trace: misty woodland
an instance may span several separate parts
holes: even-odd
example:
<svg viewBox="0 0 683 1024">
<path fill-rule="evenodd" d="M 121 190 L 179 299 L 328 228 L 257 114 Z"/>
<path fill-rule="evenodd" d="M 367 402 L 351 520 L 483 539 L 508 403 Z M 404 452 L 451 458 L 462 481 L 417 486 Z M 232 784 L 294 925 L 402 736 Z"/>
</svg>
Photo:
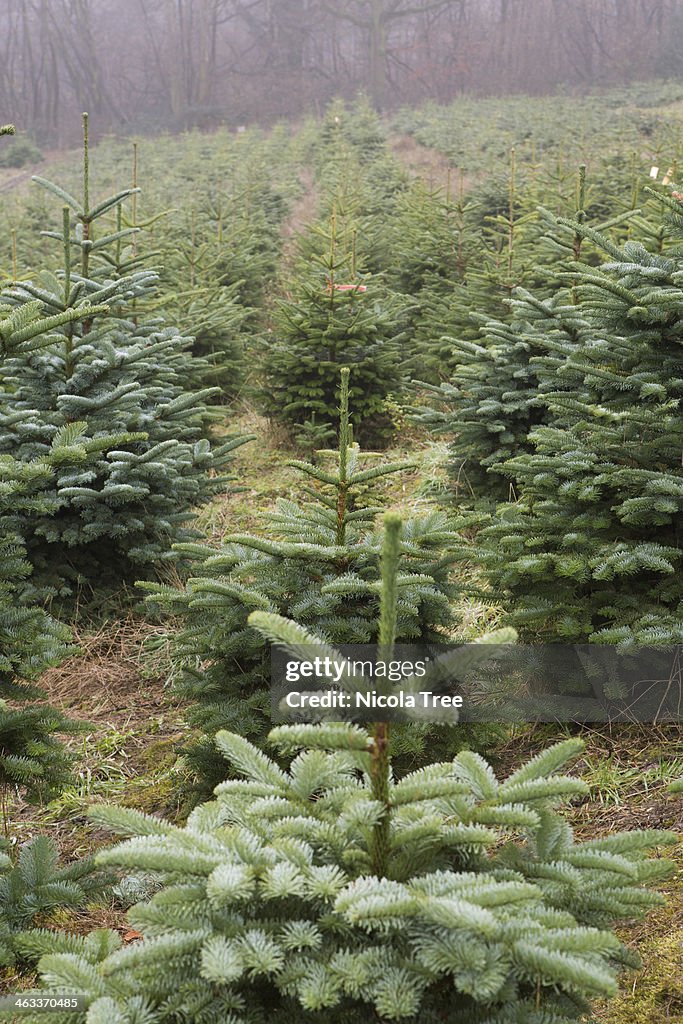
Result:
<svg viewBox="0 0 683 1024">
<path fill-rule="evenodd" d="M 484 95 L 526 92 L 534 94 L 681 74 L 683 56 L 683 5 L 677 0 L 437 0 L 117 0 L 4 0 L 0 14 L 0 90 L 7 115 L 29 127 L 33 135 L 56 142 L 74 138 L 75 118 L 87 108 L 100 131 L 153 131 L 157 125 L 174 130 L 256 120 L 262 123 L 311 111 L 319 114 L 334 96 L 353 97 L 361 88 L 381 109 L 433 99 L 444 103 L 463 92 Z"/>
</svg>

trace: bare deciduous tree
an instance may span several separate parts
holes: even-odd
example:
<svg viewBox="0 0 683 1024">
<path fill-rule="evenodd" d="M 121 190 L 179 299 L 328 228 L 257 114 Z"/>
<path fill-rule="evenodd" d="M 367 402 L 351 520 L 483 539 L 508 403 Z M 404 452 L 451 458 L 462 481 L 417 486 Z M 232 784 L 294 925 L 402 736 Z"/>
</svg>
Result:
<svg viewBox="0 0 683 1024">
<path fill-rule="evenodd" d="M 78 126 L 78 112 L 88 107 L 99 130 L 178 128 L 251 118 L 265 120 L 318 108 L 334 95 L 352 95 L 363 88 L 379 108 L 418 101 L 429 95 L 444 101 L 459 92 L 543 91 L 561 84 L 578 87 L 680 72 L 683 64 L 683 0 L 409 0 L 121 0 L 115 5 L 108 0 L 5 0 L 0 6 L 0 99 L 5 115 L 40 138 L 55 142 L 69 125 Z"/>
</svg>

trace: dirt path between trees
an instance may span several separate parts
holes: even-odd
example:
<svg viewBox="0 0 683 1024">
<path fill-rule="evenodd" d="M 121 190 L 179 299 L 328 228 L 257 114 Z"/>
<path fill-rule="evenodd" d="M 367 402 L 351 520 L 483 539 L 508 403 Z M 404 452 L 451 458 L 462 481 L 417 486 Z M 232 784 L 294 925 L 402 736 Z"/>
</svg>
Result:
<svg viewBox="0 0 683 1024">
<path fill-rule="evenodd" d="M 442 152 L 422 145 L 412 136 L 404 134 L 393 134 L 388 137 L 388 143 L 390 150 L 403 167 L 416 177 L 423 179 L 431 188 L 448 190 L 450 181 L 450 191 L 453 196 L 459 188 L 468 190 L 475 181 L 470 176 L 462 173 L 461 169 L 453 164 Z"/>
<path fill-rule="evenodd" d="M 46 155 L 42 161 L 20 169 L 10 168 L 0 170 L 0 194 L 10 192 L 27 182 L 36 174 L 40 174 L 55 158 L 62 154 L 56 153 Z"/>
<path fill-rule="evenodd" d="M 29 180 L 35 172 L 43 166 L 43 164 L 33 166 L 30 170 L 25 170 L 10 177 L 0 181 L 0 193 L 6 193 L 11 191 L 23 183 Z"/>
<path fill-rule="evenodd" d="M 308 168 L 303 168 L 299 176 L 302 189 L 302 194 L 294 203 L 290 214 L 282 224 L 281 233 L 283 240 L 283 248 L 280 264 L 285 270 L 290 268 L 296 255 L 296 251 L 299 235 L 314 221 L 318 205 L 318 194 L 315 186 L 313 172 Z"/>
</svg>

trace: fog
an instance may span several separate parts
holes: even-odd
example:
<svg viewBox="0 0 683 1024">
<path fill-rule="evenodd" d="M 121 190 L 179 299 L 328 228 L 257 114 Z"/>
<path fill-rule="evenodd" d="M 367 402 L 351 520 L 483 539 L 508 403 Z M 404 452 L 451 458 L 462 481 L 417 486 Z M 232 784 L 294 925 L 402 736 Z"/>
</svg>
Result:
<svg viewBox="0 0 683 1024">
<path fill-rule="evenodd" d="M 41 143 L 56 145 L 68 142 L 78 130 L 80 110 L 89 109 L 96 132 L 149 132 L 261 122 L 318 112 L 333 95 L 352 96 L 363 90 L 380 110 L 431 99 L 445 101 L 464 92 L 483 94 L 577 90 L 654 76 L 673 77 L 683 72 L 683 0 L 373 0 L 36 0 L 0 0 L 0 92 L 3 120 L 11 120 Z"/>
</svg>

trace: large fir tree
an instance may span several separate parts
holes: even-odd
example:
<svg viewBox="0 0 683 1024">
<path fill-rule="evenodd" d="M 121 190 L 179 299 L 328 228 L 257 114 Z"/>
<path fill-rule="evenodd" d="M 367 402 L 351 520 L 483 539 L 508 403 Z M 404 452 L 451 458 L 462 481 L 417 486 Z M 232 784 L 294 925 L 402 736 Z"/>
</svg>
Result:
<svg viewBox="0 0 683 1024">
<path fill-rule="evenodd" d="M 49 496 L 54 493 L 55 478 L 65 457 L 76 463 L 84 454 L 78 447 L 65 442 L 52 446 L 46 457 L 25 463 L 6 455 L 0 456 L 0 803 L 4 806 L 10 791 L 19 789 L 29 798 L 41 798 L 58 790 L 68 776 L 69 761 L 59 737 L 75 728 L 62 713 L 46 704 L 43 693 L 33 682 L 46 668 L 58 664 L 69 651 L 69 632 L 43 611 L 26 590 L 31 571 L 23 540 L 16 528 L 29 517 L 50 517 L 55 511 L 58 502 Z M 54 340 L 56 331 L 88 314 L 90 310 L 68 310 L 48 318 L 38 316 L 38 302 L 12 311 L 5 307 L 0 308 L 0 370 L 7 355 L 21 354 L 29 359 Z"/>
<path fill-rule="evenodd" d="M 683 486 L 681 459 L 683 377 L 681 318 L 683 303 L 680 254 L 655 255 L 634 241 L 618 247 L 579 223 L 565 225 L 567 230 L 588 236 L 608 253 L 608 261 L 594 270 L 577 266 L 568 274 L 575 319 L 582 325 L 578 338 L 555 330 L 550 316 L 545 339 L 538 323 L 535 342 L 548 352 L 534 361 L 547 423 L 531 432 L 534 450 L 509 459 L 496 469 L 518 481 L 520 500 L 499 512 L 497 519 L 480 537 L 479 553 L 494 584 L 510 603 L 512 619 L 531 637 L 614 643 L 680 643 L 683 638 L 683 589 L 681 585 Z M 675 218 L 679 216 L 680 200 L 663 198 Z"/>
<path fill-rule="evenodd" d="M 48 511 L 40 492 L 51 475 L 47 465 L 22 466 L 7 459 L 0 459 L 0 810 L 3 817 L 6 811 L 5 803 L 10 791 L 19 790 L 32 799 L 44 797 L 59 790 L 69 775 L 69 761 L 59 737 L 75 728 L 61 712 L 45 703 L 45 694 L 32 682 L 41 672 L 64 659 L 69 649 L 69 632 L 23 595 L 31 570 L 21 538 L 16 533 L 13 526 L 15 518 L 29 510 Z"/>
<path fill-rule="evenodd" d="M 196 364 L 190 352 L 192 340 L 158 323 L 137 323 L 136 303 L 154 288 L 155 274 L 138 268 L 125 276 L 114 273 L 106 252 L 137 230 L 106 221 L 131 194 L 128 188 L 93 205 L 90 198 L 89 157 L 86 132 L 82 197 L 78 200 L 48 180 L 40 183 L 65 203 L 62 231 L 50 233 L 60 241 L 64 253 L 61 275 L 44 272 L 7 290 L 4 298 L 17 309 L 40 307 L 48 314 L 77 313 L 57 332 L 52 344 L 37 351 L 15 350 L 3 363 L 0 399 L 0 453 L 10 452 L 27 464 L 50 453 L 60 462 L 52 495 L 58 506 L 53 516 L 27 511 L 19 523 L 35 571 L 33 583 L 59 594 L 79 587 L 107 589 L 150 573 L 175 540 L 192 535 L 187 526 L 194 510 L 226 485 L 222 472 L 242 438 L 212 444 L 206 434 L 211 415 L 205 403 L 215 392 L 211 389 L 193 393 L 185 390 Z"/>
</svg>

